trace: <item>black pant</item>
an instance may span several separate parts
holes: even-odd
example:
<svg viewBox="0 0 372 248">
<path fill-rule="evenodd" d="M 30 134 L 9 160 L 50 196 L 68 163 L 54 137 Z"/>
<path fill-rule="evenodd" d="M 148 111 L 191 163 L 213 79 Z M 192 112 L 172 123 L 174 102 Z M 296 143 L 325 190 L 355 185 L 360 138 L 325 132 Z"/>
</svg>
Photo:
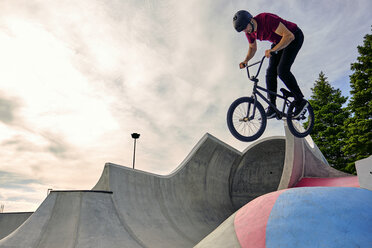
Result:
<svg viewBox="0 0 372 248">
<path fill-rule="evenodd" d="M 269 61 L 269 65 L 267 69 L 266 76 L 266 81 L 267 89 L 274 92 L 277 92 L 277 75 L 282 80 L 287 87 L 295 96 L 295 100 L 300 100 L 304 97 L 294 76 L 290 70 L 293 63 L 302 45 L 304 40 L 304 35 L 299 27 L 294 33 L 295 39 L 285 48 L 279 51 L 278 53 L 271 56 Z M 268 94 L 269 101 L 275 104 L 276 100 L 276 96 L 274 95 Z M 273 48 L 276 44 L 273 44 L 272 47 Z"/>
</svg>

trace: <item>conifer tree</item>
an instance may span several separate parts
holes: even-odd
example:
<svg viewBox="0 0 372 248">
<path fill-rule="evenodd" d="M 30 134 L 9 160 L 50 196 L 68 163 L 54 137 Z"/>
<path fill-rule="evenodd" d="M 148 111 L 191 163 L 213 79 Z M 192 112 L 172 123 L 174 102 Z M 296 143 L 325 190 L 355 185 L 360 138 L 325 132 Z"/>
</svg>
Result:
<svg viewBox="0 0 372 248">
<path fill-rule="evenodd" d="M 349 112 L 343 106 L 347 99 L 347 97 L 342 96 L 340 89 L 334 89 L 328 81 L 324 73 L 320 72 L 319 77 L 315 82 L 314 86 L 312 89 L 312 95 L 309 101 L 314 109 L 315 121 L 314 128 L 311 136 L 329 163 L 331 165 L 337 169 L 344 170 L 344 168 L 347 164 L 346 158 L 343 153 L 342 149 L 345 144 L 345 136 L 344 122 L 349 116 Z"/>
<path fill-rule="evenodd" d="M 364 38 L 364 42 L 363 46 L 358 46 L 358 51 L 360 55 L 355 63 L 351 64 L 351 70 L 355 72 L 350 76 L 351 98 L 348 105 L 349 110 L 352 114 L 352 117 L 346 121 L 345 125 L 347 130 L 347 138 L 345 146 L 343 149 L 344 153 L 348 156 L 351 162 L 346 169 L 351 172 L 355 172 L 355 167 L 354 162 L 372 155 L 372 47 L 372 34 L 367 34 Z"/>
</svg>

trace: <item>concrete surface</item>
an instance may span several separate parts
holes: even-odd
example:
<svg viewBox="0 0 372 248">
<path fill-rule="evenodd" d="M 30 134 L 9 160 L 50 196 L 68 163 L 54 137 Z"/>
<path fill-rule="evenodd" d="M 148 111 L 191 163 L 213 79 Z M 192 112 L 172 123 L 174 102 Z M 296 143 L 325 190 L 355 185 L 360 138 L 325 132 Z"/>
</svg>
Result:
<svg viewBox="0 0 372 248">
<path fill-rule="evenodd" d="M 370 157 L 363 159 L 356 162 L 356 168 L 358 176 L 360 187 L 367 189 L 372 190 L 372 156 L 368 156 Z"/>
<path fill-rule="evenodd" d="M 245 205 L 246 203 L 263 194 L 277 190 L 281 179 L 284 165 L 285 155 L 285 146 L 286 142 L 285 137 L 269 137 L 253 144 L 247 149 L 244 152 L 238 167 L 232 171 L 231 190 L 231 196 L 234 207 L 237 209 Z"/>
<path fill-rule="evenodd" d="M 286 142 L 285 153 L 285 159 L 283 173 L 278 190 L 294 187 L 302 178 L 324 178 L 347 177 L 352 175 L 336 170 L 330 166 L 319 149 L 313 141 L 310 136 L 303 138 L 294 137 L 290 132 L 285 122 L 284 122 Z"/>
<path fill-rule="evenodd" d="M 165 245 L 171 247 L 189 247 L 194 245 L 213 230 L 235 211 L 256 197 L 269 192 L 277 190 L 282 175 L 285 153 L 285 137 L 271 137 L 257 142 L 242 153 L 233 149 L 207 133 L 183 163 L 170 175 L 164 177 L 138 171 L 112 164 L 107 164 L 100 180 L 93 189 L 108 190 L 115 192 L 113 196 L 115 202 L 119 207 L 122 216 L 134 236 L 144 244 L 152 247 L 161 247 Z M 141 223 L 164 223 L 161 229 L 152 229 L 150 224 Z M 143 217 L 143 212 L 150 213 Z M 138 199 L 138 194 L 143 197 Z M 164 240 L 168 241 L 164 244 Z"/>
<path fill-rule="evenodd" d="M 234 213 L 226 220 L 215 230 L 195 246 L 195 248 L 229 248 L 240 247 L 239 241 L 236 236 L 234 225 L 234 222 L 236 213 Z"/>
<path fill-rule="evenodd" d="M 357 176 L 346 176 L 348 177 L 344 177 L 324 178 L 303 178 L 293 187 L 315 187 L 319 186 L 328 187 L 360 187 Z"/>
<path fill-rule="evenodd" d="M 0 240 L 7 236 L 25 222 L 33 213 L 34 212 L 10 212 L 8 213 L 0 213 Z"/>
<path fill-rule="evenodd" d="M 144 247 L 192 247 L 230 216 L 235 210 L 230 198 L 230 188 L 229 181 L 231 170 L 239 164 L 241 157 L 241 153 L 223 143 L 207 133 L 196 146 L 187 158 L 172 174 L 165 176 L 160 176 L 147 173 L 112 164 L 107 164 L 100 180 L 93 189 L 98 190 L 102 189 L 114 191 L 113 199 L 118 208 L 121 218 L 126 224 L 128 230 L 132 237 Z"/>
<path fill-rule="evenodd" d="M 317 147 L 308 140 L 295 138 L 287 131 L 285 137 L 272 137 L 256 142 L 243 152 L 238 151 L 212 136 L 207 134 L 200 140 L 187 157 L 171 174 L 164 176 L 157 175 L 109 163 L 105 165 L 103 172 L 93 191 L 53 191 L 36 211 L 23 225 L 10 235 L 0 241 L 0 247 L 156 247 L 191 247 L 197 244 L 223 222 L 232 224 L 229 217 L 241 207 L 256 197 L 283 188 L 292 187 L 305 176 L 342 177 L 345 173 L 339 173 L 328 166 Z M 234 230 L 226 229 L 217 237 L 226 237 L 226 243 L 234 244 L 234 237 L 229 236 Z M 208 244 L 208 239 L 201 244 Z"/>
<path fill-rule="evenodd" d="M 366 189 L 342 187 L 303 187 L 276 191 L 259 197 L 250 202 L 236 212 L 226 221 L 199 243 L 196 247 L 210 247 L 217 248 L 232 247 L 255 248 L 271 248 L 278 247 L 297 248 L 320 247 L 336 248 L 343 247 L 353 247 L 370 248 L 372 243 L 372 237 L 369 233 L 372 229 L 372 212 L 370 207 L 372 203 L 372 192 Z"/>
<path fill-rule="evenodd" d="M 51 191 L 46 199 L 32 216 L 21 226 L 14 232 L 0 241 L 0 247 L 37 247 L 41 248 L 48 247 L 61 247 L 65 248 L 72 247 L 139 247 L 138 245 L 125 230 L 125 225 L 121 222 L 111 196 L 112 192 L 78 191 Z"/>
<path fill-rule="evenodd" d="M 266 227 L 266 248 L 277 247 L 297 248 L 306 247 L 325 247 L 329 248 L 350 247 L 356 247 L 367 248 L 372 246 L 372 236 L 369 234 L 372 229 L 372 213 L 371 209 L 372 201 L 372 192 L 361 188 L 335 187 L 315 187 L 311 188 L 303 188 L 289 189 L 281 193 L 275 203 L 271 211 Z"/>
<path fill-rule="evenodd" d="M 170 175 L 162 176 L 135 170 L 110 163 L 106 164 L 102 176 L 93 190 L 113 191 L 113 195 L 101 194 L 94 194 L 96 202 L 105 201 L 108 209 L 114 209 L 122 228 L 115 227 L 122 237 L 126 237 L 129 243 L 111 244 L 110 247 L 132 247 L 192 247 L 224 221 L 242 205 L 248 202 L 250 198 L 243 199 L 245 195 L 251 196 L 256 189 L 238 182 L 237 176 L 239 171 L 250 171 L 246 168 L 254 165 L 258 177 L 267 184 L 267 191 L 261 190 L 259 195 L 276 189 L 281 177 L 280 168 L 283 158 L 273 163 L 254 163 L 247 158 L 249 153 L 257 160 L 267 156 L 266 152 L 277 154 L 276 148 L 278 143 L 282 144 L 279 150 L 283 154 L 284 142 L 283 138 L 268 139 L 259 143 L 260 150 L 249 149 L 243 154 L 210 135 L 206 134 L 194 148 L 182 164 Z M 88 192 L 53 192 L 30 219 L 12 235 L 0 242 L 0 247 L 10 247 L 22 239 L 21 243 L 27 241 L 27 247 L 51 247 L 51 244 L 63 244 L 63 247 L 73 247 L 79 243 L 79 247 L 89 247 L 80 241 L 81 233 L 80 228 L 95 227 L 98 221 L 90 223 L 77 221 L 84 212 L 92 212 L 93 205 L 84 204 Z M 266 172 L 270 166 L 275 173 L 260 176 L 259 172 Z M 103 206 L 95 211 L 103 212 Z M 101 221 L 109 226 L 112 222 Z M 239 191 L 239 201 L 235 200 Z M 272 177 L 265 180 L 265 176 Z M 259 187 L 258 180 L 255 187 Z"/>
</svg>

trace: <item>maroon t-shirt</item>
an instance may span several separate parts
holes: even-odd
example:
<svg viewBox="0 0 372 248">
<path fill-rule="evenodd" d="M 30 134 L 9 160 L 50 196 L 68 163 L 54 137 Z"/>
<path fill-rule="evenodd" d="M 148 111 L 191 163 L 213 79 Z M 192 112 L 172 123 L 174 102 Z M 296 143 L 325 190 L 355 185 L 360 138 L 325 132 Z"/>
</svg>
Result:
<svg viewBox="0 0 372 248">
<path fill-rule="evenodd" d="M 274 14 L 268 13 L 261 13 L 254 17 L 257 23 L 257 31 L 250 34 L 245 33 L 249 43 L 252 43 L 257 39 L 262 41 L 265 40 L 269 41 L 275 44 L 279 43 L 282 37 L 279 35 L 275 33 L 275 32 L 278 27 L 280 22 L 289 30 L 294 33 L 297 29 L 297 25 L 294 23 L 285 20 Z"/>
</svg>

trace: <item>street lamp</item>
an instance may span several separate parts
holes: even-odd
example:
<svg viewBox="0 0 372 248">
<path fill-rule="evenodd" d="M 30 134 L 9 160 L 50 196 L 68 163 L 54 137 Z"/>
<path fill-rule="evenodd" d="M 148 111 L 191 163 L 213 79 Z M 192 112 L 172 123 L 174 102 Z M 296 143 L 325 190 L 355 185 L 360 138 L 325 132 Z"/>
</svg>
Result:
<svg viewBox="0 0 372 248">
<path fill-rule="evenodd" d="M 140 134 L 136 133 L 132 133 L 131 135 L 134 140 L 134 147 L 133 162 L 133 170 L 135 167 L 135 157 L 136 145 L 136 141 L 140 136 Z"/>
</svg>

